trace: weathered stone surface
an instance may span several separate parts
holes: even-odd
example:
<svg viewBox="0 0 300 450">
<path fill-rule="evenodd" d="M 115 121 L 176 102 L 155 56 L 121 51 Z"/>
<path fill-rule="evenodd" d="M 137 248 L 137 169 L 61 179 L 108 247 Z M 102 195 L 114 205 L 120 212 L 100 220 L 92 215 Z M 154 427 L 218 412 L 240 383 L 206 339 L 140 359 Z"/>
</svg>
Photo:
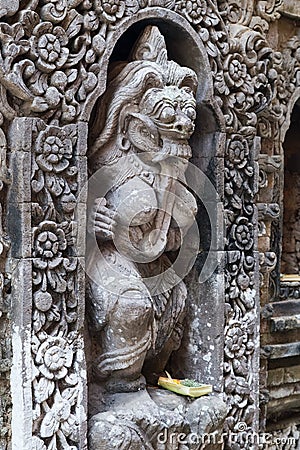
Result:
<svg viewBox="0 0 300 450">
<path fill-rule="evenodd" d="M 90 231 L 96 233 L 99 249 L 95 245 L 88 255 L 88 267 L 89 283 L 87 299 L 90 306 L 91 335 L 97 350 L 92 353 L 93 381 L 103 386 L 108 396 L 105 410 L 91 419 L 90 443 L 93 449 L 99 448 L 101 439 L 106 442 L 108 436 L 101 436 L 100 430 L 108 412 L 113 411 L 116 419 L 123 412 L 131 427 L 137 426 L 147 443 L 148 415 L 157 419 L 153 436 L 163 431 L 163 427 L 160 408 L 146 395 L 144 375 L 148 383 L 155 383 L 166 368 L 176 377 L 192 377 L 213 385 L 217 391 L 222 392 L 221 362 L 223 351 L 221 332 L 224 318 L 221 296 L 213 308 L 204 299 L 214 299 L 223 289 L 220 256 L 216 253 L 212 259 L 219 272 L 219 278 L 214 269 L 206 268 L 208 281 L 206 289 L 198 283 L 187 295 L 183 279 L 190 269 L 180 276 L 180 271 L 192 256 L 188 252 L 192 251 L 196 259 L 199 249 L 199 239 L 195 231 L 189 236 L 196 214 L 196 202 L 185 185 L 184 176 L 192 152 L 187 140 L 194 130 L 196 76 L 193 71 L 160 57 L 167 52 L 163 38 L 157 27 L 147 27 L 134 47 L 130 63 L 122 66 L 116 78 L 112 77 L 103 100 L 102 121 L 98 123 L 100 134 L 92 143 L 90 161 L 92 171 L 103 171 L 102 184 L 107 177 L 106 193 L 96 200 L 96 206 L 91 214 L 92 224 Z M 190 425 L 185 411 L 169 420 L 168 435 L 173 430 L 178 434 Z M 220 401 L 220 409 L 216 427 L 220 427 L 224 414 L 224 404 Z M 185 357 L 177 355 L 172 359 L 172 353 L 180 347 L 183 334 L 182 353 Z M 222 225 L 223 216 L 220 212 L 211 222 Z M 203 339 L 206 343 L 200 348 L 192 346 L 193 341 Z M 153 78 L 145 86 L 145 68 Z M 134 95 L 135 104 L 129 105 L 123 100 Z M 219 246 L 223 245 L 222 229 L 218 233 Z M 127 242 L 122 226 L 130 235 L 131 243 Z M 195 399 L 192 415 L 198 417 L 197 408 Z M 200 221 L 200 231 L 206 233 L 204 223 Z M 223 212 L 220 202 L 212 206 Z M 196 299 L 197 291 L 203 291 L 203 297 Z M 205 336 L 201 337 L 200 328 L 206 328 Z M 220 363 L 214 368 L 214 356 Z M 92 394 L 91 403 L 95 409 L 95 400 Z M 209 331 L 214 326 L 216 337 Z M 138 445 L 134 440 L 125 445 Z M 97 411 L 101 411 L 101 396 Z M 201 187 L 205 196 L 205 183 Z M 112 270 L 106 269 L 110 261 Z M 210 418 L 204 427 L 209 428 Z M 205 177 L 198 169 L 197 175 Z M 193 181 L 186 186 L 193 188 Z M 201 366 L 205 367 L 205 378 Z M 126 82 L 130 75 L 131 83 Z M 122 130 L 122 139 L 118 136 Z M 162 69 L 166 75 L 162 77 Z"/>
<path fill-rule="evenodd" d="M 224 206 L 226 263 L 224 282 L 222 272 L 217 270 L 203 287 L 204 304 L 215 306 L 210 298 L 218 287 L 215 314 L 216 336 L 225 334 L 225 364 L 221 352 L 223 341 L 218 339 L 214 371 L 219 374 L 224 368 L 225 395 L 229 406 L 225 430 L 236 431 L 237 423 L 243 421 L 250 430 L 257 430 L 259 334 L 258 251 L 262 255 L 261 266 L 262 343 L 285 346 L 285 351 L 275 351 L 275 358 L 297 354 L 297 330 L 270 332 L 270 315 L 266 306 L 274 299 L 299 298 L 299 287 L 279 283 L 282 233 L 280 221 L 266 205 L 279 205 L 283 212 L 283 142 L 295 104 L 300 95 L 299 60 L 298 2 L 294 1 L 235 0 L 178 2 L 158 0 L 102 2 L 34 2 L 0 1 L 0 98 L 0 294 L 0 330 L 10 330 L 10 276 L 12 256 L 21 262 L 32 259 L 31 245 L 34 253 L 33 299 L 28 293 L 23 306 L 33 305 L 33 338 L 37 337 L 42 348 L 28 363 L 44 368 L 40 358 L 49 350 L 43 343 L 61 336 L 68 341 L 55 341 L 65 358 L 67 374 L 80 372 L 81 380 L 86 381 L 81 351 L 82 341 L 73 336 L 82 329 L 84 311 L 83 266 L 86 213 L 86 188 L 87 172 L 85 162 L 89 121 L 92 136 L 94 116 L 100 111 L 94 104 L 106 91 L 109 62 L 126 61 L 133 44 L 147 25 L 157 25 L 165 38 L 171 59 L 194 70 L 198 78 L 196 130 L 190 144 L 200 168 L 205 168 Z M 25 450 L 85 448 L 85 420 L 82 407 L 76 416 L 81 427 L 79 442 L 68 430 L 64 420 L 58 433 L 46 437 L 45 423 L 58 409 L 58 393 L 68 396 L 73 385 L 65 389 L 65 383 L 71 383 L 55 373 L 55 389 L 46 400 L 51 413 L 42 401 L 34 412 L 38 417 L 34 430 L 35 436 Z M 4 430 L 5 435 L 0 444 L 7 450 L 9 438 L 9 395 L 8 376 L 7 371 L 0 384 Z M 298 236 L 295 226 L 284 240 L 289 271 L 297 272 Z M 48 383 L 49 393 L 54 385 L 48 375 L 35 378 L 32 388 L 36 401 L 41 399 L 41 385 Z M 1 345 L 0 367 L 8 368 L 10 342 Z M 274 436 L 297 436 L 297 426 L 280 427 Z M 193 296 L 187 298 L 190 306 L 196 304 L 200 297 L 201 284 L 191 290 L 187 278 L 186 283 Z M 201 223 L 201 215 L 198 229 L 208 236 L 202 240 L 205 250 L 209 249 L 210 227 Z M 57 270 L 50 270 L 45 252 L 56 250 L 58 259 L 50 262 Z M 77 352 L 71 362 L 65 351 L 70 342 Z M 203 325 L 211 321 L 209 309 L 204 309 L 201 318 Z M 203 365 L 199 370 L 204 379 L 212 367 Z M 213 228 L 221 230 L 221 215 L 217 214 Z M 58 240 L 58 250 L 51 240 L 42 241 L 46 235 Z M 209 199 L 207 183 L 198 182 Z M 198 364 L 202 356 L 199 344 L 195 358 Z M 288 198 L 293 216 L 294 193 Z M 13 241 L 10 257 L 7 233 Z M 136 436 L 134 445 L 140 450 L 142 444 Z M 256 200 L 259 204 L 259 221 L 256 215 Z M 7 161 L 12 166 L 11 178 L 7 168 Z M 262 410 L 262 428 L 267 412 Z M 202 329 L 194 333 L 197 341 Z M 6 193 L 11 181 L 10 198 Z M 87 339 L 85 351 L 92 345 Z M 278 320 L 275 306 L 273 320 Z M 225 323 L 220 319 L 225 309 Z M 79 202 L 77 214 L 73 206 Z M 224 250 L 218 243 L 215 250 Z M 18 450 L 21 442 L 14 441 Z M 297 181 L 291 183 L 292 192 Z M 73 406 L 69 426 L 73 419 Z M 25 337 L 21 344 L 27 346 Z M 90 149 L 94 143 L 91 136 Z"/>
<path fill-rule="evenodd" d="M 289 357 L 298 356 L 300 353 L 300 342 L 292 342 L 294 343 L 282 344 L 277 344 L 265 346 L 264 349 L 270 359 L 288 358 Z"/>
<path fill-rule="evenodd" d="M 293 18 L 298 19 L 300 18 L 300 6 L 297 0 L 283 0 L 283 3 L 280 9 L 280 12 L 284 13 L 283 14 Z"/>
<path fill-rule="evenodd" d="M 199 255 L 195 268 L 189 275 L 187 279 L 188 289 L 188 295 L 191 301 L 188 305 L 188 309 L 185 324 L 186 331 L 183 337 L 182 347 L 174 355 L 172 361 L 177 373 L 182 377 L 187 376 L 191 378 L 199 378 L 205 383 L 212 384 L 217 392 L 223 391 L 223 375 L 222 368 L 224 341 L 222 330 L 224 326 L 224 307 L 222 291 L 224 284 L 224 277 L 223 273 L 224 261 L 224 254 L 221 252 L 211 252 L 208 256 L 207 252 Z"/>
<path fill-rule="evenodd" d="M 280 331 L 280 332 L 293 330 L 298 329 L 300 328 L 300 314 L 293 316 L 283 316 L 271 318 L 270 322 L 271 324 L 271 330 L 272 332 L 276 332 Z"/>
<path fill-rule="evenodd" d="M 295 365 L 297 366 L 294 366 L 282 368 L 270 370 L 268 374 L 268 382 L 269 386 L 279 386 L 283 384 L 295 383 L 299 383 L 300 379 L 300 365 Z"/>
</svg>

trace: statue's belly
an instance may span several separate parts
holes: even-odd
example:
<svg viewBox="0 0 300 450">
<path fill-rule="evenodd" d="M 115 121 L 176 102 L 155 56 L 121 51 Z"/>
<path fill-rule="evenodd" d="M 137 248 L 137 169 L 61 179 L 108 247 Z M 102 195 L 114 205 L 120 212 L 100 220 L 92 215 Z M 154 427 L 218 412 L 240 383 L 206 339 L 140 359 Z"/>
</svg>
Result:
<svg viewBox="0 0 300 450">
<path fill-rule="evenodd" d="M 136 177 L 129 180 L 107 197 L 111 207 L 117 212 L 119 224 L 127 226 L 139 226 L 151 222 L 154 218 L 158 209 L 156 193 L 153 188 L 139 178 Z"/>
</svg>

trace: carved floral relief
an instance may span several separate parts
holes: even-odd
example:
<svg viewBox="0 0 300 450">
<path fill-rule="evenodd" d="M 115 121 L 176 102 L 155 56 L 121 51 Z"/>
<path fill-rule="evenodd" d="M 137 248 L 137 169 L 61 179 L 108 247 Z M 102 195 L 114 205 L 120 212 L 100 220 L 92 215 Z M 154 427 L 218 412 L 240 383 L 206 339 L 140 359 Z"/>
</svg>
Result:
<svg viewBox="0 0 300 450">
<path fill-rule="evenodd" d="M 240 419 L 251 426 L 258 400 L 251 394 L 258 375 L 257 328 L 257 267 L 256 242 L 258 225 L 254 203 L 258 187 L 258 156 L 256 134 L 265 137 L 275 136 L 279 140 L 279 131 L 289 112 L 289 105 L 295 86 L 299 86 L 299 40 L 295 37 L 290 39 L 282 53 L 273 51 L 268 45 L 266 39 L 269 23 L 278 19 L 281 0 L 257 1 L 191 0 L 187 1 L 157 0 L 119 0 L 71 1 L 39 2 L 21 4 L 17 1 L 5 2 L 0 11 L 3 21 L 0 25 L 0 86 L 2 129 L 7 130 L 7 122 L 18 116 L 40 117 L 45 124 L 35 132 L 32 166 L 33 261 L 33 343 L 35 434 L 32 442 L 36 449 L 57 448 L 79 448 L 73 431 L 79 421 L 78 380 L 76 373 L 77 350 L 76 343 L 77 306 L 75 293 L 77 262 L 74 257 L 74 207 L 77 195 L 78 167 L 74 152 L 77 136 L 70 124 L 75 124 L 97 86 L 103 56 L 109 39 L 126 18 L 142 10 L 160 8 L 171 9 L 186 19 L 198 33 L 204 43 L 210 62 L 214 85 L 215 100 L 224 115 L 227 135 L 225 161 L 226 265 L 226 323 L 224 376 L 226 393 L 230 409 L 227 423 L 231 430 Z M 277 170 L 279 162 L 275 160 L 261 166 L 261 184 L 267 183 L 266 170 Z M 4 182 L 8 181 L 4 154 L 1 169 Z M 9 246 L 3 230 L 4 257 Z M 6 149 L 5 134 L 1 129 L 2 148 Z"/>
<path fill-rule="evenodd" d="M 80 369 L 83 364 L 83 351 L 79 325 L 82 319 L 78 318 L 78 262 L 74 252 L 77 228 L 73 218 L 78 192 L 78 168 L 75 153 L 77 142 L 77 127 L 47 126 L 40 121 L 35 129 L 35 146 L 32 158 L 32 217 L 33 223 L 32 236 L 33 242 L 32 251 L 33 277 L 32 346 L 33 368 L 33 402 L 34 420 L 33 427 L 35 448 L 60 448 L 77 449 L 80 442 L 80 427 L 85 415 L 83 403 L 83 381 L 80 377 Z"/>
</svg>

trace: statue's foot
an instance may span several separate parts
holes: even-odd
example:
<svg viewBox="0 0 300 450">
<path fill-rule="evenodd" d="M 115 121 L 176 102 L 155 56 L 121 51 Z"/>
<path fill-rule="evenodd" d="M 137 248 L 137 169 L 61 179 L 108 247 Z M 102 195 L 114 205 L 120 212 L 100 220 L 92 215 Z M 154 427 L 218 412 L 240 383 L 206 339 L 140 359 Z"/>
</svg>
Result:
<svg viewBox="0 0 300 450">
<path fill-rule="evenodd" d="M 103 412 L 105 413 L 100 413 L 92 417 L 89 424 L 89 450 L 155 450 L 148 441 L 148 439 L 144 432 L 134 423 L 129 420 L 123 419 L 119 419 L 113 412 Z"/>
<path fill-rule="evenodd" d="M 105 402 L 108 411 L 93 416 L 90 422 L 90 450 L 97 450 L 123 449 L 154 450 L 188 450 L 190 447 L 185 446 L 178 437 L 181 434 L 188 435 L 190 430 L 188 425 L 181 414 L 175 409 L 172 411 L 156 404 L 150 396 L 146 389 L 132 393 L 121 393 L 108 395 Z M 111 436 L 118 430 L 118 435 L 123 435 L 125 440 L 122 446 L 117 446 L 116 439 Z M 99 446 L 99 442 L 104 442 L 105 439 L 107 447 Z M 102 432 L 109 426 L 111 430 L 108 434 Z M 113 439 L 115 443 L 106 440 L 108 435 Z"/>
<path fill-rule="evenodd" d="M 222 400 L 221 395 L 204 396 L 197 399 L 191 399 L 168 391 L 154 388 L 148 390 L 113 394 L 106 394 L 102 412 L 93 416 L 90 422 L 90 450 L 117 450 L 197 450 L 202 447 L 202 437 L 211 436 L 211 442 L 204 447 L 208 450 L 218 450 L 222 447 L 220 437 L 222 432 L 224 419 L 226 415 L 226 406 Z"/>
</svg>

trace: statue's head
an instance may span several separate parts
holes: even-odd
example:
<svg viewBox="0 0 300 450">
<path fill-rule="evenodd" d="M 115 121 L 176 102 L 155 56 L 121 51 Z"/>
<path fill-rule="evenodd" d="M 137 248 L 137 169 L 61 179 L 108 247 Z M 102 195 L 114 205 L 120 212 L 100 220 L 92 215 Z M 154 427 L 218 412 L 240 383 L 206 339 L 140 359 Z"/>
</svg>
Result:
<svg viewBox="0 0 300 450">
<path fill-rule="evenodd" d="M 197 78 L 193 70 L 179 65 L 173 61 L 168 61 L 166 46 L 164 38 L 156 26 L 148 26 L 144 31 L 133 50 L 130 62 L 117 64 L 111 70 L 108 82 L 108 86 L 101 103 L 101 108 L 96 121 L 95 129 L 102 131 L 93 139 L 94 143 L 90 151 L 96 158 L 100 158 L 104 162 L 121 155 L 130 150 L 155 153 L 158 160 L 171 155 L 187 158 L 191 157 L 191 150 L 187 141 L 193 133 L 196 114 L 195 92 L 197 87 Z"/>
</svg>

